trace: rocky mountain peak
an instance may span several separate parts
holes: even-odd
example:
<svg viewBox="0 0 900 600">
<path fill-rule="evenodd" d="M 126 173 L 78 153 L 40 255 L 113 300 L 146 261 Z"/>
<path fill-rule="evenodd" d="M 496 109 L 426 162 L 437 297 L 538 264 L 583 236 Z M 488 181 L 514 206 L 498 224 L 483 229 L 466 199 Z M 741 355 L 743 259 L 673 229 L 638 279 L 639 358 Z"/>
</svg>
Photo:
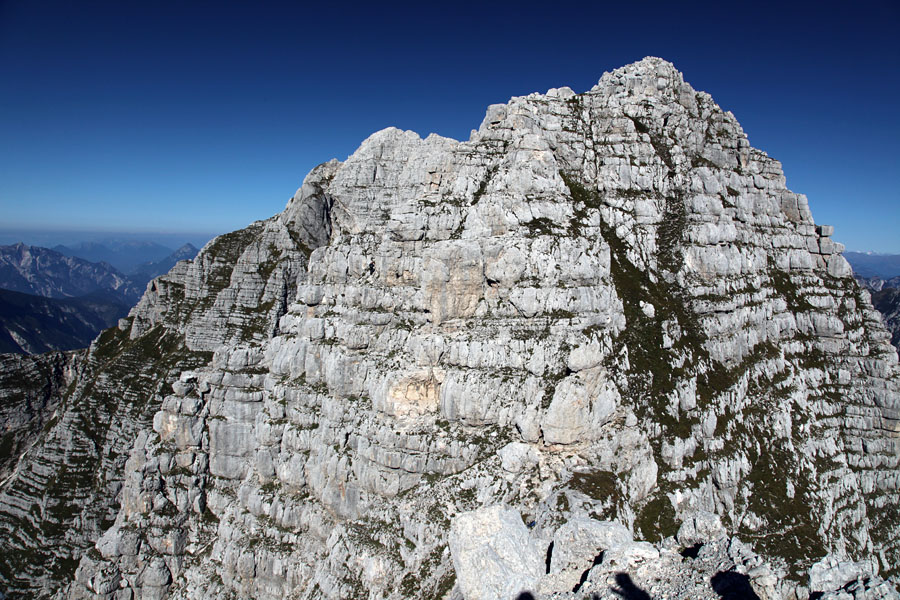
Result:
<svg viewBox="0 0 900 600">
<path fill-rule="evenodd" d="M 651 95 L 657 94 L 664 91 L 669 92 L 673 90 L 678 91 L 685 83 L 682 73 L 676 69 L 672 63 L 657 57 L 648 56 L 640 60 L 603 74 L 597 84 L 590 91 L 595 93 L 604 90 L 609 85 L 617 86 L 627 93 L 633 94 L 642 92 Z"/>
<path fill-rule="evenodd" d="M 371 135 L 348 160 L 316 166 L 280 215 L 211 241 L 196 257 L 153 281 L 129 317 L 95 341 L 61 416 L 1 490 L 0 524 L 19 541 L 0 542 L 3 557 L 19 545 L 56 548 L 51 564 L 78 565 L 72 585 L 8 557 L 0 570 L 9 590 L 53 589 L 72 598 L 281 597 L 501 598 L 524 591 L 546 598 L 616 597 L 657 586 L 673 598 L 717 598 L 730 586 L 766 599 L 809 598 L 811 593 L 889 594 L 899 557 L 900 403 L 897 357 L 869 299 L 854 281 L 829 228 L 816 226 L 806 198 L 787 190 L 780 164 L 750 145 L 736 121 L 662 59 L 649 58 L 607 74 L 584 95 L 562 87 L 489 107 L 481 127 L 464 142 L 389 128 Z M 90 475 L 73 484 L 82 498 L 117 489 L 103 507 L 34 514 L 21 510 L 48 480 L 59 448 L 75 448 Z M 85 406 L 129 436 L 128 444 L 80 424 Z M 60 523 L 91 523 L 63 537 Z M 134 379 L 114 375 L 143 363 Z"/>
</svg>

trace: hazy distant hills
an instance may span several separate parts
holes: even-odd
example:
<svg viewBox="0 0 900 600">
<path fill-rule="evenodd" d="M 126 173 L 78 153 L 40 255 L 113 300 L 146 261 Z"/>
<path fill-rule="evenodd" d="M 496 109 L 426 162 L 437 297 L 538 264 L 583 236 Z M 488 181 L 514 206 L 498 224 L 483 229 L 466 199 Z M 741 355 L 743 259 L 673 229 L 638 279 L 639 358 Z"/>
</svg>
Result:
<svg viewBox="0 0 900 600">
<path fill-rule="evenodd" d="M 55 250 L 20 243 L 0 248 L 0 352 L 37 353 L 53 350 L 64 350 L 87 347 L 100 331 L 116 324 L 118 319 L 125 316 L 142 294 L 151 279 L 169 271 L 177 261 L 193 258 L 199 250 L 190 243 L 165 256 L 134 265 L 127 275 L 106 262 L 92 262 L 78 256 L 68 256 Z M 121 244 L 126 257 L 117 257 L 120 264 L 167 248 L 153 243 Z M 81 244 L 80 248 L 95 252 L 97 257 L 117 252 L 101 244 Z"/>
<path fill-rule="evenodd" d="M 129 276 L 135 284 L 145 286 L 147 282 L 156 277 L 166 273 L 180 260 L 189 260 L 194 258 L 200 250 L 188 242 L 164 258 L 159 260 L 146 262 L 139 265 L 129 273 Z"/>
<path fill-rule="evenodd" d="M 163 260 L 174 251 L 170 248 L 150 241 L 108 239 L 102 242 L 90 242 L 86 241 L 72 246 L 60 245 L 56 246 L 52 249 L 65 255 L 77 257 L 93 262 L 107 262 L 123 273 L 130 273 L 143 264 Z"/>
<path fill-rule="evenodd" d="M 116 324 L 118 319 L 126 315 L 131 307 L 121 300 L 100 294 L 71 298 L 48 298 L 0 289 L 0 353 L 12 352 L 34 354 L 55 350 L 66 350 L 87 347 L 100 331 Z"/>
</svg>

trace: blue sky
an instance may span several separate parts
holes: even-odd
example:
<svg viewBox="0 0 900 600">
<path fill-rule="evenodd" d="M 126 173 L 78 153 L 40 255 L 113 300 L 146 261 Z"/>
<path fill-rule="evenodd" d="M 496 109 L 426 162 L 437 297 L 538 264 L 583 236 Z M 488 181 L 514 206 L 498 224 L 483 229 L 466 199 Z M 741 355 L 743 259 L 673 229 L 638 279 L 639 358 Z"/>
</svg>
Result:
<svg viewBox="0 0 900 600">
<path fill-rule="evenodd" d="M 165 0 L 138 2 L 0 0 L 0 228 L 90 229 L 116 231 L 225 232 L 277 213 L 315 164 L 351 154 L 370 133 L 389 126 L 465 139 L 479 124 L 488 104 L 507 101 L 509 97 L 566 85 L 580 92 L 590 88 L 603 73 L 651 54 L 672 61 L 695 88 L 706 91 L 740 120 L 752 143 L 783 162 L 790 189 L 808 195 L 817 222 L 836 225 L 835 238 L 852 249 L 900 253 L 900 161 L 898 157 L 900 77 L 900 11 L 895 2 L 811 3 L 746 3 L 739 9 L 724 3 L 421 3 L 296 3 Z"/>
</svg>

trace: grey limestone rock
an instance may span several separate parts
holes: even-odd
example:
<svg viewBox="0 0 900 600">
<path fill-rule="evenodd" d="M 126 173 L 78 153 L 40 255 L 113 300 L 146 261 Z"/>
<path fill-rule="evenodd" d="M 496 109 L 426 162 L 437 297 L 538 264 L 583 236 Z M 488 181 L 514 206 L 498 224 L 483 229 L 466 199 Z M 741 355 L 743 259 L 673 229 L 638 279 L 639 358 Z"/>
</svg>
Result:
<svg viewBox="0 0 900 600">
<path fill-rule="evenodd" d="M 42 431 L 0 490 L 0 588 L 6 593 L 77 598 L 458 598 L 522 591 L 549 598 L 619 597 L 632 586 L 656 598 L 718 598 L 734 589 L 768 599 L 807 598 L 810 568 L 829 554 L 873 568 L 853 583 L 862 592 L 890 587 L 900 562 L 900 376 L 897 355 L 867 293 L 855 283 L 829 228 L 816 226 L 806 198 L 787 189 L 780 163 L 750 146 L 737 121 L 662 59 L 649 58 L 606 74 L 585 94 L 563 89 L 520 97 L 490 108 L 481 126 L 465 142 L 388 128 L 371 135 L 348 160 L 316 167 L 280 215 L 213 240 L 194 258 L 153 281 L 126 321 L 96 339 L 57 408 L 59 418 Z"/>
<path fill-rule="evenodd" d="M 515 597 L 535 589 L 538 580 L 544 572 L 544 550 L 530 537 L 518 511 L 496 505 L 457 515 L 452 524 L 448 542 L 460 590 L 467 600 L 500 600 Z"/>
<path fill-rule="evenodd" d="M 600 521 L 583 517 L 575 517 L 563 524 L 555 533 L 553 537 L 549 570 L 550 574 L 568 572 L 568 577 L 564 584 L 570 589 L 577 585 L 583 572 L 592 567 L 597 558 L 608 552 L 614 552 L 625 546 L 633 544 L 631 532 L 620 523 Z M 557 581 L 563 579 L 558 577 Z"/>
<path fill-rule="evenodd" d="M 36 356 L 23 356 L 11 354 L 0 354 L 0 481 L 6 480 L 26 449 L 35 442 L 41 431 L 51 419 L 63 397 L 65 388 L 75 378 L 80 352 L 51 352 Z"/>
<path fill-rule="evenodd" d="M 830 600 L 843 600 L 869 598 L 900 598 L 900 593 L 889 583 L 882 580 L 877 574 L 877 567 L 874 562 L 866 561 L 856 562 L 845 560 L 839 560 L 836 556 L 829 555 L 809 568 L 809 589 L 811 593 L 819 593 L 820 597 Z"/>
<path fill-rule="evenodd" d="M 699 511 L 691 515 L 685 517 L 677 533 L 677 539 L 680 544 L 687 547 L 719 539 L 727 536 L 727 532 L 722 523 L 720 518 L 716 514 L 704 511 Z"/>
<path fill-rule="evenodd" d="M 532 445 L 519 442 L 511 442 L 498 451 L 501 461 L 501 468 L 512 473 L 518 473 L 524 470 L 532 467 L 538 463 L 540 459 L 540 452 Z"/>
</svg>

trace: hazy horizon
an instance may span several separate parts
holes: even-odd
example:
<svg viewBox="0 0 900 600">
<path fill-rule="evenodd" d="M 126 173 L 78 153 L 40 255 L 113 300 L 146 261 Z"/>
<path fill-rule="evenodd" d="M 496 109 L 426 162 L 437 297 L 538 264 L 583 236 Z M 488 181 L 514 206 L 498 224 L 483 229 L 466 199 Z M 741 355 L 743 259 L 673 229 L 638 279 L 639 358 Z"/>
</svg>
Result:
<svg viewBox="0 0 900 600">
<path fill-rule="evenodd" d="M 171 249 L 175 250 L 189 242 L 199 249 L 212 238 L 225 232 L 210 233 L 198 232 L 168 232 L 57 230 L 49 229 L 45 230 L 22 228 L 0 228 L 0 245 L 11 245 L 21 242 L 31 246 L 39 246 L 53 249 L 57 244 L 70 247 L 86 242 L 104 243 L 112 240 L 125 241 L 144 241 L 153 242 Z"/>
</svg>

